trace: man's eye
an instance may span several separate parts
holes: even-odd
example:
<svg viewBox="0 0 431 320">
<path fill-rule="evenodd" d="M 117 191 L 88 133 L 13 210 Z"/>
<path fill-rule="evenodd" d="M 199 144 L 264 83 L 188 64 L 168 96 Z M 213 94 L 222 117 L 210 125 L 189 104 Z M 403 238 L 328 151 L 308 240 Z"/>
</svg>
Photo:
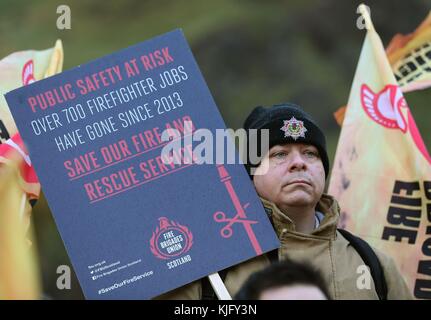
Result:
<svg viewBox="0 0 431 320">
<path fill-rule="evenodd" d="M 287 153 L 285 152 L 277 152 L 273 154 L 273 157 L 276 158 L 280 159 L 286 157 L 287 155 Z"/>
<path fill-rule="evenodd" d="M 304 153 L 307 157 L 311 157 L 315 158 L 313 157 L 318 157 L 318 153 L 314 151 L 308 150 L 307 149 Z"/>
</svg>

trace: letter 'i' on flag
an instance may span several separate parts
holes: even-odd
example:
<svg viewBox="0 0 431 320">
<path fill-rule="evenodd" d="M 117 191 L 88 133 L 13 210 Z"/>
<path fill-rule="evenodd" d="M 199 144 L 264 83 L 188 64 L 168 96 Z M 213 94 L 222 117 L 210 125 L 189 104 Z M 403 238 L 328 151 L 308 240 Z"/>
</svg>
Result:
<svg viewBox="0 0 431 320">
<path fill-rule="evenodd" d="M 329 193 L 339 200 L 341 211 L 341 226 L 357 234 L 394 259 L 416 298 L 431 299 L 431 220 L 431 158 L 422 139 L 409 108 L 397 83 L 379 37 L 372 25 L 371 19 L 365 7 L 361 4 L 361 11 L 368 27 L 352 86 L 338 144 L 329 186 Z"/>
<path fill-rule="evenodd" d="M 61 40 L 57 40 L 54 47 L 46 50 L 40 51 L 31 50 L 16 52 L 0 60 L 0 144 L 4 142 L 11 137 L 18 131 L 5 99 L 4 94 L 14 89 L 61 72 L 63 64 L 63 52 Z"/>
<path fill-rule="evenodd" d="M 36 246 L 30 246 L 26 237 L 32 232 L 24 225 L 22 212 L 26 202 L 26 196 L 22 190 L 17 177 L 19 175 L 18 168 L 13 165 L 2 165 L 0 168 L 0 300 L 11 299 L 40 299 L 40 293 L 39 273 L 34 250 Z M 19 157 L 10 156 L 15 160 L 13 164 L 19 164 Z"/>
</svg>

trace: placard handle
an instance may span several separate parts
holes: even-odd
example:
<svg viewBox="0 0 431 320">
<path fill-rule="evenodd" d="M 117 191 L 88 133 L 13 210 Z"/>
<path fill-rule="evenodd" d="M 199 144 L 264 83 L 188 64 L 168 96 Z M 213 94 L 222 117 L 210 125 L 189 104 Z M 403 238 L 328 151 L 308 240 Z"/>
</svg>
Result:
<svg viewBox="0 0 431 320">
<path fill-rule="evenodd" d="M 208 275 L 208 278 L 214 291 L 216 294 L 219 300 L 232 300 L 232 298 L 229 293 L 220 276 L 217 272 L 212 274 Z"/>
</svg>

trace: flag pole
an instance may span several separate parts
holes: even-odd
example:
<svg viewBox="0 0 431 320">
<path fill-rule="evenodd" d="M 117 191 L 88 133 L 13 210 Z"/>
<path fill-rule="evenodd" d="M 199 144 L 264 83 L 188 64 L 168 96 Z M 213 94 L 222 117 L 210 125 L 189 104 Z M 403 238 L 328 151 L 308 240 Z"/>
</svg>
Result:
<svg viewBox="0 0 431 320">
<path fill-rule="evenodd" d="M 216 294 L 218 299 L 221 300 L 232 300 L 232 298 L 222 280 L 219 274 L 216 272 L 217 273 L 210 274 L 208 277 L 212 287 L 213 287 L 214 291 Z"/>
</svg>

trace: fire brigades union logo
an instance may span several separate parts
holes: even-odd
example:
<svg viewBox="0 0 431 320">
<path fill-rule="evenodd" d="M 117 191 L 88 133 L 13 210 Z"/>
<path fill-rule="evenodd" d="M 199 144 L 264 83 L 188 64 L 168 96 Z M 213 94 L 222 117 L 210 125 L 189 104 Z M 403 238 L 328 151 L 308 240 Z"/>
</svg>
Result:
<svg viewBox="0 0 431 320">
<path fill-rule="evenodd" d="M 165 217 L 162 217 L 158 219 L 159 221 L 159 225 L 153 233 L 150 242 L 150 248 L 152 253 L 159 259 L 168 259 L 179 256 L 189 251 L 193 244 L 193 234 L 184 226 L 172 221 Z"/>
<path fill-rule="evenodd" d="M 403 109 L 408 109 L 407 104 L 400 88 L 395 85 L 387 85 L 379 92 L 373 92 L 373 90 L 364 83 L 361 87 L 361 98 L 362 106 L 368 116 L 375 122 L 387 128 L 394 129 L 399 129 L 405 134 L 408 128 L 408 122 L 402 110 Z"/>
<path fill-rule="evenodd" d="M 296 119 L 292 116 L 293 117 L 289 120 L 284 120 L 284 126 L 280 128 L 284 133 L 284 137 L 292 137 L 295 141 L 300 137 L 305 138 L 305 132 L 307 132 L 307 130 L 304 125 L 303 121 L 301 121 Z"/>
<path fill-rule="evenodd" d="M 405 135 L 408 131 L 416 146 L 428 162 L 431 164 L 431 157 L 421 136 L 416 124 L 401 90 L 397 85 L 386 85 L 383 89 L 378 92 L 374 92 L 367 84 L 363 84 L 360 88 L 360 97 L 362 106 L 368 117 L 381 126 L 390 129 L 400 130 Z"/>
</svg>

